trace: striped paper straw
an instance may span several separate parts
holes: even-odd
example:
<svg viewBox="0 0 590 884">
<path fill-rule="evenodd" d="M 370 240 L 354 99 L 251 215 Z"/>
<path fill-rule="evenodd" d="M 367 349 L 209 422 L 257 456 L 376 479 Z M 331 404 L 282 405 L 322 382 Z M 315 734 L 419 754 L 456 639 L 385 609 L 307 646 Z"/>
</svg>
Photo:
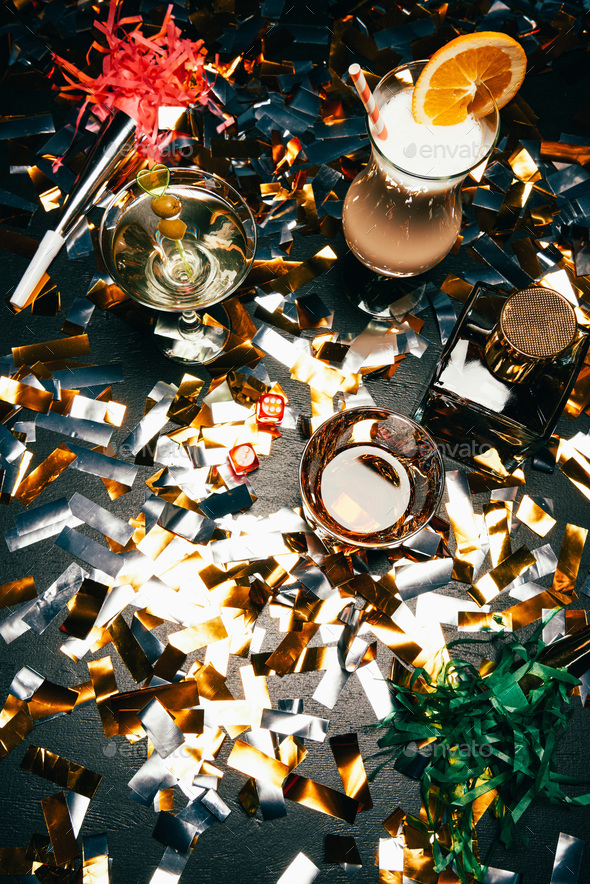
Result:
<svg viewBox="0 0 590 884">
<path fill-rule="evenodd" d="M 380 140 L 384 140 L 388 138 L 388 133 L 379 111 L 376 105 L 375 100 L 359 64 L 354 63 L 349 68 L 349 73 L 372 123 L 374 128 L 375 134 Z"/>
</svg>

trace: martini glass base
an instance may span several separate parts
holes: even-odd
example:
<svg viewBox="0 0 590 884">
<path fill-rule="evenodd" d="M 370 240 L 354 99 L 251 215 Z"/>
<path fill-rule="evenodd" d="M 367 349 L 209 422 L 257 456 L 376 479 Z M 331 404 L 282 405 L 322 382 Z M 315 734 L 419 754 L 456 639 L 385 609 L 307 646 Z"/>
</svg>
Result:
<svg viewBox="0 0 590 884">
<path fill-rule="evenodd" d="M 179 319 L 169 314 L 158 318 L 154 331 L 155 343 L 159 350 L 168 358 L 178 363 L 187 365 L 206 364 L 215 360 L 222 352 L 226 343 L 229 333 L 226 328 L 203 324 L 195 313 L 196 320 L 192 323 L 186 321 L 184 315 Z"/>
</svg>

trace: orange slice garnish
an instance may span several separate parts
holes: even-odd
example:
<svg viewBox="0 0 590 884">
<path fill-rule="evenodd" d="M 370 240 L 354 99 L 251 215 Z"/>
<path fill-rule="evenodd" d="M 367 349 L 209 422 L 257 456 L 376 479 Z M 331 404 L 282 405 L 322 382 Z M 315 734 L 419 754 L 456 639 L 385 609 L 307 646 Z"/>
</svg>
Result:
<svg viewBox="0 0 590 884">
<path fill-rule="evenodd" d="M 445 126 L 460 123 L 471 113 L 478 119 L 493 111 L 492 97 L 499 108 L 503 107 L 516 94 L 524 79 L 527 61 L 525 52 L 517 41 L 507 35 L 497 32 L 479 32 L 460 36 L 437 50 L 428 62 L 419 77 L 414 89 L 412 107 L 414 119 L 419 123 Z"/>
</svg>

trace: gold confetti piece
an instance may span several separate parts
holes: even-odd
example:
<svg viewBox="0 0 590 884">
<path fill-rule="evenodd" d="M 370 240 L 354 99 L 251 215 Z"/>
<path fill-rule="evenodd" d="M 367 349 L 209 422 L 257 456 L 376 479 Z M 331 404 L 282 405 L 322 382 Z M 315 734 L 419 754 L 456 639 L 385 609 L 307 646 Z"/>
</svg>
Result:
<svg viewBox="0 0 590 884">
<path fill-rule="evenodd" d="M 566 630 L 566 636 L 584 629 L 588 625 L 587 618 L 587 614 L 586 610 L 564 610 Z"/>
<path fill-rule="evenodd" d="M 466 302 L 468 299 L 473 289 L 473 286 L 451 273 L 449 273 L 441 285 L 441 290 L 453 298 L 462 302 Z"/>
<path fill-rule="evenodd" d="M 438 875 L 434 870 L 434 858 L 432 852 L 421 847 L 412 849 L 405 843 L 403 851 L 403 875 L 413 880 L 419 880 L 425 884 L 437 884 L 438 880 Z"/>
<path fill-rule="evenodd" d="M 477 454 L 473 456 L 473 461 L 483 467 L 485 471 L 490 471 L 493 475 L 501 480 L 507 479 L 510 475 L 505 468 L 500 455 L 497 449 L 489 447 L 483 453 Z"/>
<path fill-rule="evenodd" d="M 327 668 L 332 657 L 334 649 L 326 646 L 321 647 L 305 648 L 301 655 L 297 659 L 293 665 L 287 670 L 288 674 L 315 671 L 319 671 Z"/>
<path fill-rule="evenodd" d="M 109 424 L 116 427 L 121 427 L 125 418 L 127 407 L 123 404 L 109 399 L 106 403 L 106 411 L 104 420 Z"/>
<path fill-rule="evenodd" d="M 157 812 L 165 812 L 174 813 L 174 792 L 173 788 L 166 788 L 168 789 L 159 790 L 154 800 L 154 810 Z"/>
<path fill-rule="evenodd" d="M 46 363 L 58 359 L 66 359 L 91 353 L 88 336 L 84 334 L 77 336 L 12 348 L 14 363 L 16 368 L 25 365 L 31 365 L 37 362 Z"/>
<path fill-rule="evenodd" d="M 43 413 L 47 413 L 51 404 L 53 398 L 53 394 L 46 390 L 42 390 L 24 383 L 20 383 L 4 376 L 0 378 L 0 400 L 15 405 L 37 412 Z"/>
<path fill-rule="evenodd" d="M 338 391 L 343 389 L 343 384 L 345 377 L 343 373 L 302 352 L 290 369 L 291 378 L 307 384 L 319 393 L 332 398 Z"/>
<path fill-rule="evenodd" d="M 490 789 L 473 801 L 473 824 L 476 825 L 489 807 L 490 807 L 497 796 L 497 791 L 494 789 Z M 475 785 L 476 787 L 482 784 L 485 781 L 480 778 Z"/>
<path fill-rule="evenodd" d="M 536 559 L 524 544 L 520 549 L 515 552 L 478 580 L 468 591 L 469 595 L 481 606 L 488 603 L 531 566 L 535 564 Z"/>
<path fill-rule="evenodd" d="M 71 713 L 76 703 L 78 696 L 77 691 L 62 686 L 45 679 L 28 701 L 28 708 L 32 721 L 38 721 L 51 715 Z"/>
<path fill-rule="evenodd" d="M 423 650 L 422 645 L 412 640 L 410 636 L 388 618 L 376 611 L 374 614 L 370 614 L 366 619 L 375 635 L 398 656 L 406 663 L 411 664 L 416 660 Z"/>
<path fill-rule="evenodd" d="M 27 168 L 27 172 L 32 182 L 38 197 L 45 211 L 49 212 L 59 207 L 59 201 L 61 197 L 61 191 L 41 170 L 37 165 L 32 165 Z"/>
<path fill-rule="evenodd" d="M 403 884 L 403 872 L 397 871 L 390 871 L 382 869 L 379 869 L 379 876 L 378 880 L 379 884 Z M 443 879 L 439 878 L 439 882 Z"/>
<path fill-rule="evenodd" d="M 226 729 L 232 738 L 248 728 L 256 729 L 261 727 L 262 708 L 244 700 L 220 700 L 216 698 L 208 708 L 217 725 Z"/>
<path fill-rule="evenodd" d="M 217 616 L 198 625 L 199 626 L 189 627 L 169 635 L 169 643 L 178 650 L 187 654 L 213 642 L 220 641 L 228 636 L 226 628 L 221 617 Z"/>
<path fill-rule="evenodd" d="M 590 461 L 580 452 L 574 451 L 573 454 L 562 462 L 560 457 L 560 469 L 587 499 L 590 500 Z"/>
<path fill-rule="evenodd" d="M 159 525 L 155 525 L 145 536 L 141 542 L 137 545 L 137 549 L 144 555 L 155 561 L 171 542 L 174 541 L 176 535 L 169 531 Z"/>
<path fill-rule="evenodd" d="M 483 559 L 479 538 L 470 503 L 467 499 L 458 499 L 454 502 L 449 502 L 445 506 L 449 520 L 455 536 L 456 544 L 456 551 L 454 559 L 452 576 L 456 580 L 466 583 L 472 583 L 477 568 Z"/>
<path fill-rule="evenodd" d="M 406 813 L 399 807 L 389 815 L 382 823 L 386 830 L 392 837 L 396 837 L 400 828 L 400 827 L 405 819 Z"/>
<path fill-rule="evenodd" d="M 213 665 L 221 674 L 227 676 L 229 664 L 230 646 L 230 637 L 208 644 L 206 648 L 204 663 Z"/>
<path fill-rule="evenodd" d="M 509 618 L 512 624 L 511 628 L 515 631 L 541 618 L 544 610 L 550 610 L 568 603 L 574 599 L 564 600 L 560 600 L 558 596 L 552 593 L 551 590 L 546 590 L 531 598 L 505 609 L 502 614 Z"/>
<path fill-rule="evenodd" d="M 75 706 L 79 706 L 96 699 L 93 686 L 90 680 L 72 688 L 78 692 L 78 697 Z"/>
<path fill-rule="evenodd" d="M 71 636 L 81 639 L 85 639 L 93 626 L 97 616 L 108 592 L 108 587 L 91 580 L 85 579 L 77 593 L 70 601 L 67 606 L 69 613 L 61 627 L 62 631 Z"/>
<path fill-rule="evenodd" d="M 204 380 L 187 373 L 183 376 L 177 393 L 168 410 L 168 417 L 176 423 L 187 426 L 198 414 L 200 407 L 195 404 L 204 386 Z"/>
<path fill-rule="evenodd" d="M 62 443 L 34 470 L 21 482 L 16 493 L 17 498 L 24 506 L 28 505 L 76 459 L 76 454 L 72 453 L 66 445 Z"/>
<path fill-rule="evenodd" d="M 355 820 L 359 806 L 359 802 L 352 798 L 324 785 L 296 774 L 290 774 L 283 787 L 284 797 L 304 806 L 352 824 Z"/>
<path fill-rule="evenodd" d="M 239 297 L 233 297 L 223 301 L 222 307 L 228 317 L 230 327 L 237 337 L 243 340 L 251 340 L 254 336 L 256 332 L 256 327 L 249 314 Z M 250 277 L 247 282 L 250 283 Z"/>
<path fill-rule="evenodd" d="M 526 480 L 522 469 L 518 469 L 505 478 L 495 477 L 476 472 L 469 473 L 467 477 L 470 493 L 475 494 L 502 488 L 516 487 L 524 485 Z"/>
<path fill-rule="evenodd" d="M 358 574 L 351 579 L 340 584 L 342 591 L 353 595 L 361 595 L 370 603 L 388 617 L 392 617 L 402 602 L 401 598 L 394 594 L 397 590 L 393 573 L 387 576 L 387 581 L 376 582 L 367 574 Z"/>
<path fill-rule="evenodd" d="M 265 676 L 256 676 L 253 668 L 250 663 L 249 665 L 240 667 L 240 675 L 242 682 L 245 698 L 248 703 L 255 705 L 261 708 L 272 708 L 272 704 Z"/>
<path fill-rule="evenodd" d="M 13 694 L 9 693 L 3 708 L 0 714 L 0 727 L 2 727 L 12 719 L 18 712 L 23 711 L 28 714 L 28 708 L 25 700 L 21 699 Z M 39 680 L 43 678 L 38 675 Z"/>
<path fill-rule="evenodd" d="M 148 678 L 152 673 L 152 668 L 145 652 L 120 613 L 112 622 L 108 628 L 114 645 L 133 679 L 138 682 Z"/>
<path fill-rule="evenodd" d="M 59 866 L 79 856 L 79 849 L 73 831 L 73 827 L 64 792 L 63 791 L 40 800 L 56 862 Z"/>
<path fill-rule="evenodd" d="M 279 743 L 278 752 L 279 759 L 288 767 L 290 771 L 294 770 L 306 757 L 307 751 L 298 738 L 292 735 L 288 735 Z"/>
<path fill-rule="evenodd" d="M 97 706 L 106 738 L 116 735 L 120 730 L 108 700 L 118 693 L 113 667 L 110 657 L 104 657 L 97 660 L 89 661 L 88 666 L 95 695 Z"/>
<path fill-rule="evenodd" d="M 330 744 L 346 794 L 359 802 L 359 812 L 372 809 L 373 804 L 369 789 L 366 773 L 356 733 L 349 733 L 330 738 Z"/>
<path fill-rule="evenodd" d="M 534 160 L 527 150 L 523 147 L 519 145 L 508 160 L 514 174 L 518 178 L 523 182 L 537 182 L 542 176 Z"/>
<path fill-rule="evenodd" d="M 299 288 L 333 266 L 338 258 L 330 246 L 326 246 L 315 255 L 298 266 L 291 269 L 284 275 L 260 286 L 265 294 L 277 293 L 285 296 Z M 250 277 L 249 284 L 253 284 Z"/>
<path fill-rule="evenodd" d="M 510 631 L 517 628 L 513 623 L 513 619 L 511 613 L 512 609 L 507 609 L 503 611 L 495 613 L 492 612 L 458 611 L 458 624 L 459 630 L 468 631 L 479 631 L 483 629 L 490 630 L 497 630 L 504 629 Z"/>
<path fill-rule="evenodd" d="M 167 644 L 164 650 L 154 665 L 153 670 L 154 675 L 166 681 L 172 682 L 176 674 L 184 664 L 187 655 L 175 648 L 171 644 Z M 143 622 L 143 616 L 139 616 L 140 621 Z"/>
<path fill-rule="evenodd" d="M 528 528 L 541 537 L 545 537 L 550 530 L 555 526 L 556 520 L 554 519 L 539 506 L 526 494 L 522 500 L 516 514 L 517 519 L 527 525 Z"/>
<path fill-rule="evenodd" d="M 244 741 L 237 740 L 234 745 L 227 760 L 228 766 L 250 777 L 266 781 L 279 788 L 289 773 L 287 765 L 267 755 Z"/>
<path fill-rule="evenodd" d="M 256 812 L 260 804 L 254 778 L 249 778 L 238 794 L 238 800 L 247 814 L 252 815 Z"/>
<path fill-rule="evenodd" d="M 106 835 L 95 835 L 83 838 L 82 851 L 83 858 L 82 879 L 82 884 L 109 884 L 110 880 L 109 871 L 109 862 L 108 849 Z"/>
<path fill-rule="evenodd" d="M 494 500 L 484 507 L 484 519 L 488 533 L 490 545 L 490 557 L 494 568 L 511 555 L 510 527 L 509 525 L 510 513 L 506 502 Z"/>
<path fill-rule="evenodd" d="M 199 695 L 198 682 L 192 678 L 172 684 L 145 688 L 138 690 L 119 694 L 111 695 L 109 705 L 115 718 L 123 711 L 130 711 L 135 712 L 139 711 L 152 699 L 157 698 L 162 705 L 172 713 L 190 708 L 197 705 L 199 701 Z"/>
<path fill-rule="evenodd" d="M 283 640 L 267 660 L 266 666 L 275 671 L 278 675 L 282 675 L 289 671 L 299 657 L 306 646 L 316 633 L 319 627 L 318 623 L 303 624 L 301 631 L 295 632 L 290 632 Z"/>
<path fill-rule="evenodd" d="M 190 709 L 186 710 L 175 711 L 173 717 L 176 724 L 184 734 L 202 734 L 204 731 L 204 709 Z"/>
<path fill-rule="evenodd" d="M 20 709 L 9 721 L 0 728 L 0 760 L 7 756 L 24 738 L 30 734 L 34 726 L 30 716 L 24 709 Z"/>
<path fill-rule="evenodd" d="M 551 592 L 566 602 L 571 601 L 575 596 L 574 590 L 584 548 L 588 533 L 588 529 L 568 523 L 566 527 L 551 588 Z"/>
<path fill-rule="evenodd" d="M 581 368 L 565 407 L 565 412 L 571 417 L 579 417 L 583 411 L 587 409 L 590 402 L 590 365 L 584 364 Z"/>
<path fill-rule="evenodd" d="M 9 582 L 0 586 L 0 610 L 8 607 L 12 607 L 36 598 L 37 594 L 34 578 L 31 576 Z"/>
<path fill-rule="evenodd" d="M 20 764 L 22 769 L 35 774 L 61 787 L 65 790 L 70 790 L 91 799 L 94 795 L 102 779 L 101 775 L 93 772 L 88 769 L 50 751 L 30 744 Z"/>
</svg>

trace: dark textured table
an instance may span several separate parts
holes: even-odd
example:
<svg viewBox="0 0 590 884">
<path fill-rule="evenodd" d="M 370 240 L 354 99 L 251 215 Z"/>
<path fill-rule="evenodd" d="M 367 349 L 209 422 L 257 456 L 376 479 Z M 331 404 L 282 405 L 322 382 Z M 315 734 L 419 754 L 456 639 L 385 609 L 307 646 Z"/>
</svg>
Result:
<svg viewBox="0 0 590 884">
<path fill-rule="evenodd" d="M 102 774 L 104 780 L 91 803 L 82 828 L 82 835 L 107 832 L 114 884 L 148 884 L 164 849 L 151 835 L 156 814 L 128 799 L 127 783 L 146 757 L 146 740 L 130 745 L 122 737 L 106 742 L 94 702 L 43 725 L 6 758 L 0 765 L 0 846 L 25 846 L 33 833 L 46 831 L 39 800 L 55 789 L 45 781 L 19 768 L 27 743 L 34 742 Z M 233 811 L 227 820 L 200 837 L 182 880 L 202 884 L 217 882 L 273 884 L 300 850 L 322 869 L 318 880 L 347 881 L 342 868 L 323 864 L 324 837 L 328 832 L 355 836 L 364 866 L 355 881 L 378 881 L 374 850 L 386 833 L 381 823 L 397 806 L 416 814 L 420 805 L 417 783 L 386 767 L 371 787 L 375 808 L 358 816 L 354 827 L 287 801 L 287 817 L 267 823 L 247 816 L 236 798 L 245 778 L 223 765 L 232 741 L 227 739 L 218 760 L 224 774 L 218 791 Z M 88 329 L 92 363 L 123 362 L 125 381 L 113 388 L 113 397 L 128 406 L 124 426 L 115 432 L 112 443 L 116 449 L 142 416 L 146 396 L 158 380 L 179 384 L 184 368 L 163 359 L 150 338 L 97 308 Z M 497 846 L 491 861 L 494 867 L 522 872 L 526 884 L 549 883 L 559 831 L 590 840 L 590 815 L 586 809 L 551 805 L 541 798 L 527 811 L 519 826 L 529 843 L 506 851 Z M 305 712 L 330 718 L 329 736 L 356 730 L 368 771 L 377 766 L 370 756 L 376 749 L 375 717 L 357 680 L 351 678 L 332 712 L 310 699 L 321 675 L 310 673 L 268 679 L 274 704 L 280 698 L 304 697 Z M 62 314 L 54 318 L 2 312 L 0 356 L 16 346 L 59 337 L 63 317 L 74 297 L 84 297 L 96 265 L 92 256 L 69 261 L 64 249 L 50 271 L 62 295 Z M 3 703 L 15 671 L 29 664 L 51 680 L 68 686 L 88 680 L 86 660 L 75 663 L 59 652 L 61 616 L 40 637 L 30 632 L 9 646 L 0 646 L 0 692 Z M 298 429 L 284 432 L 251 480 L 258 499 L 250 512 L 262 516 L 284 505 L 299 506 L 297 471 L 304 440 Z M 366 383 L 376 402 L 411 416 L 425 388 L 441 349 L 433 314 L 426 309 L 423 334 L 432 342 L 421 360 L 408 356 L 391 381 L 370 380 Z M 565 523 L 590 526 L 588 502 L 559 471 L 549 476 L 526 468 L 527 493 L 552 498 L 558 524 L 547 539 L 558 554 Z M 111 503 L 100 480 L 69 470 L 36 501 L 41 503 L 79 491 L 126 520 L 140 512 L 146 490 L 143 482 L 156 468 L 141 467 L 132 492 Z M 0 552 L 1 584 L 32 573 L 41 592 L 68 566 L 72 558 L 49 539 L 16 553 Z M 573 700 L 574 713 L 558 752 L 560 770 L 590 780 L 588 747 L 590 713 Z M 314 290 L 335 309 L 334 330 L 358 333 L 367 319 L 344 298 L 341 264 L 330 272 L 314 280 L 304 291 Z M 553 107 L 551 138 L 568 127 L 570 117 L 563 103 L 563 81 L 550 74 L 527 83 L 522 93 L 533 106 Z M 308 743 L 308 756 L 298 772 L 340 790 L 342 786 L 328 745 Z M 268 356 L 265 361 L 271 378 L 279 381 L 301 413 L 310 414 L 309 387 L 291 380 L 285 368 Z M 3 94 L 2 113 L 23 112 L 51 107 L 50 92 L 34 96 Z M 9 295 L 26 265 L 25 259 L 2 251 L 2 295 Z M 298 236 L 290 258 L 306 259 L 328 242 L 342 253 L 343 241 Z M 36 464 L 63 439 L 40 429 L 34 447 Z M 450 269 L 459 273 L 470 259 L 462 255 L 448 258 L 428 277 L 439 283 Z M 0 531 L 9 530 L 22 506 L 16 502 L 0 509 Z M 259 622 L 268 629 L 263 649 L 275 648 L 279 640 L 276 624 L 263 612 Z M 482 857 L 495 838 L 494 823 L 486 818 L 479 827 Z M 588 417 L 573 422 L 563 418 L 558 429 L 566 437 L 590 427 Z M 120 690 L 135 687 L 115 652 L 111 653 Z M 53 217 L 37 213 L 30 233 L 40 236 Z M 543 542 L 521 525 L 516 538 L 537 547 Z M 27 176 L 14 176 L 6 186 L 29 194 Z M 377 660 L 386 676 L 392 653 L 380 644 Z M 590 848 L 587 844 L 579 884 L 590 881 Z M 486 644 L 460 653 L 475 662 L 488 651 Z M 456 583 L 442 590 L 445 594 L 466 598 L 464 586 Z M 227 685 L 241 695 L 236 666 L 231 667 Z M 580 569 L 581 583 L 590 567 L 590 544 Z M 590 607 L 587 595 L 572 607 Z M 443 627 L 448 641 L 457 636 L 453 629 Z M 501 597 L 493 606 L 497 611 L 507 604 Z M 208 380 L 206 368 L 193 371 Z M 481 507 L 488 497 L 474 498 Z M 83 529 L 97 540 L 101 535 Z"/>
</svg>

